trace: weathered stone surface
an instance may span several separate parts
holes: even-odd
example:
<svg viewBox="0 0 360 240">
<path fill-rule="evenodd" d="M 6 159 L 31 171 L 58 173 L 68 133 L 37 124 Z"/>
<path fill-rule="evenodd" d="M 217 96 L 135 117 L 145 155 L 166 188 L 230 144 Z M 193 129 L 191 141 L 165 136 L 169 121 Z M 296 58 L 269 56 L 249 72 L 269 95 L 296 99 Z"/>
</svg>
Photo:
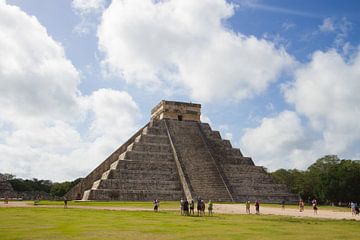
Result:
<svg viewBox="0 0 360 240">
<path fill-rule="evenodd" d="M 234 201 L 259 200 L 263 202 L 279 202 L 284 199 L 288 202 L 297 200 L 295 195 L 289 193 L 284 185 L 276 184 L 271 176 L 261 167 L 255 165 L 251 158 L 243 156 L 240 149 L 233 148 L 229 140 L 223 140 L 219 132 L 212 130 L 209 124 L 200 122 L 200 104 L 163 101 L 153 109 L 151 122 L 141 129 L 99 166 L 70 191 L 66 194 L 70 198 L 88 200 L 152 200 L 156 198 L 163 200 L 177 200 L 181 197 L 194 198 L 200 195 L 204 200 L 223 201 Z M 179 119 L 176 114 L 182 115 Z"/>
</svg>

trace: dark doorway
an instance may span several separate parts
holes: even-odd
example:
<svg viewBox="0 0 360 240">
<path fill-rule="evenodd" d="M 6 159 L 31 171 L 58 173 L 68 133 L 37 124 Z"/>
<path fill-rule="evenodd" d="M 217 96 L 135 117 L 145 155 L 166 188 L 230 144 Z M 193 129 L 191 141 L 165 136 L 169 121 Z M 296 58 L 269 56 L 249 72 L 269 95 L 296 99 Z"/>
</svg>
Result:
<svg viewBox="0 0 360 240">
<path fill-rule="evenodd" d="M 178 115 L 178 120 L 181 121 L 183 120 L 183 116 L 182 115 Z"/>
</svg>

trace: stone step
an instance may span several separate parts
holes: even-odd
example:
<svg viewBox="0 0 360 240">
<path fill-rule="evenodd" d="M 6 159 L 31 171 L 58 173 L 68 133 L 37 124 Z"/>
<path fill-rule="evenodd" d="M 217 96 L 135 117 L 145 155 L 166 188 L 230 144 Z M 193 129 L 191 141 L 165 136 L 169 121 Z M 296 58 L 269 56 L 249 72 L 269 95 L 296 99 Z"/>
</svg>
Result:
<svg viewBox="0 0 360 240">
<path fill-rule="evenodd" d="M 158 143 L 154 144 L 155 143 L 151 143 L 137 142 L 139 143 L 134 143 L 134 145 L 132 149 L 133 151 L 148 152 L 156 152 L 167 153 L 171 153 L 171 149 L 170 144 L 162 144 Z"/>
<path fill-rule="evenodd" d="M 246 157 L 232 156 L 227 156 L 223 157 L 221 156 L 217 156 L 219 160 L 223 167 L 224 168 L 228 167 L 227 164 L 240 165 L 249 165 L 254 166 L 254 163 L 250 157 Z"/>
<path fill-rule="evenodd" d="M 174 162 L 164 161 L 163 162 L 159 161 L 155 161 L 137 160 L 120 160 L 118 164 L 117 169 L 120 170 L 145 170 L 150 171 L 160 169 L 158 170 L 169 171 L 174 171 L 176 170 L 176 166 Z"/>
<path fill-rule="evenodd" d="M 146 134 L 141 136 L 140 142 L 151 143 L 152 143 L 169 144 L 169 140 L 167 135 L 156 135 L 150 134 Z"/>
<path fill-rule="evenodd" d="M 235 186 L 239 186 L 245 184 L 257 183 L 274 184 L 274 181 L 272 177 L 267 175 L 259 174 L 255 175 L 247 174 L 239 174 L 235 177 L 232 177 L 228 178 L 231 184 Z"/>
<path fill-rule="evenodd" d="M 152 180 L 140 180 L 118 179 L 108 179 L 106 180 L 102 180 L 97 189 L 116 189 L 123 190 L 127 189 L 134 190 L 162 190 L 164 189 L 173 191 L 174 190 L 181 190 L 181 186 L 179 181 Z"/>
<path fill-rule="evenodd" d="M 85 190 L 83 195 L 82 200 L 85 201 L 89 200 L 89 198 L 91 190 Z"/>
<path fill-rule="evenodd" d="M 150 170 L 131 170 L 122 169 L 118 170 L 111 170 L 107 179 L 134 179 L 155 180 L 174 180 L 178 179 L 177 171 L 175 169 L 173 170 L 166 170 L 160 169 L 154 170 L 148 171 Z"/>
<path fill-rule="evenodd" d="M 161 201 L 166 200 L 170 200 L 179 199 L 184 196 L 182 191 L 168 191 L 164 190 L 160 191 L 144 190 L 108 190 L 100 189 L 102 190 L 96 189 L 98 190 L 91 190 L 89 196 L 89 200 L 95 199 L 98 200 L 102 200 L 109 201 L 113 200 L 120 201 L 151 201 L 155 199 L 160 199 L 160 210 L 161 208 Z M 149 203 L 149 208 L 152 208 L 152 203 Z"/>
<path fill-rule="evenodd" d="M 97 189 L 98 188 L 101 181 L 101 179 L 100 179 L 96 181 L 95 181 L 92 186 L 91 189 Z"/>
<path fill-rule="evenodd" d="M 134 160 L 151 160 L 156 161 L 154 160 L 163 161 L 174 161 L 173 158 L 173 154 L 169 152 L 165 153 L 159 152 L 155 152 L 137 151 L 134 150 L 126 152 L 125 159 Z"/>
<path fill-rule="evenodd" d="M 166 129 L 162 127 L 157 127 L 153 126 L 155 127 L 150 127 L 143 133 L 145 134 L 158 135 L 167 136 L 166 133 Z"/>
<path fill-rule="evenodd" d="M 194 195 L 202 195 L 206 194 L 209 197 L 216 199 L 222 198 L 231 201 L 231 199 L 217 169 L 216 164 L 210 153 L 199 129 L 198 123 L 194 122 L 182 122 L 169 120 L 168 122 L 169 130 L 180 160 L 189 180 Z"/>
<path fill-rule="evenodd" d="M 243 173 L 256 173 L 267 174 L 263 168 L 258 166 L 245 165 L 235 164 L 223 164 L 223 168 L 225 172 L 230 172 L 230 173 L 234 172 Z"/>
</svg>

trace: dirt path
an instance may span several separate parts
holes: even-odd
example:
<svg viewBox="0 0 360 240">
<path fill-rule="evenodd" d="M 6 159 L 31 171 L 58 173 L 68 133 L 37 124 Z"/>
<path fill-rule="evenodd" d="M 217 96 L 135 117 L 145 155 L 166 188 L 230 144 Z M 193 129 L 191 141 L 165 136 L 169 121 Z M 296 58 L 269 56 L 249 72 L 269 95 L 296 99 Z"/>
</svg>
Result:
<svg viewBox="0 0 360 240">
<path fill-rule="evenodd" d="M 350 212 L 339 212 L 327 210 L 319 210 L 317 215 L 314 214 L 312 210 L 306 210 L 303 212 L 299 212 L 298 209 L 288 208 L 284 210 L 279 207 L 260 207 L 260 213 L 268 215 L 278 215 L 298 217 L 324 218 L 327 219 L 349 219 L 360 220 L 360 216 L 352 216 Z M 244 204 L 214 204 L 214 213 L 235 214 L 246 214 Z M 108 210 L 125 211 L 152 211 L 152 208 L 127 207 L 105 206 L 70 206 L 67 208 L 86 209 Z M 8 204 L 4 204 L 4 202 L 0 202 L 0 208 L 7 207 L 13 207 L 36 208 L 63 208 L 63 205 L 41 205 L 35 206 L 28 202 L 9 202 Z M 174 209 L 165 209 L 160 207 L 160 211 L 174 211 Z M 253 205 L 251 209 L 251 214 L 256 213 Z"/>
</svg>

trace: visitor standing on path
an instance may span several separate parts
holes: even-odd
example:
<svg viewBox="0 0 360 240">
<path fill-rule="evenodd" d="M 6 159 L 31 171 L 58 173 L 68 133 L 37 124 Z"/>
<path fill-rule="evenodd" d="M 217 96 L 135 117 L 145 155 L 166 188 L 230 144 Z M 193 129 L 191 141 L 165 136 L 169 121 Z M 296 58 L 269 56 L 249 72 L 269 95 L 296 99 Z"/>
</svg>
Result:
<svg viewBox="0 0 360 240">
<path fill-rule="evenodd" d="M 198 197 L 197 200 L 197 213 L 199 217 L 202 207 L 202 201 L 200 197 Z"/>
<path fill-rule="evenodd" d="M 352 214 L 353 216 L 356 215 L 356 203 L 351 201 L 350 205 Z"/>
<path fill-rule="evenodd" d="M 246 204 L 246 213 L 249 214 L 250 214 L 250 201 L 247 201 Z"/>
<path fill-rule="evenodd" d="M 188 216 L 189 214 L 189 203 L 187 199 L 184 201 L 184 206 L 183 211 L 185 216 Z"/>
<path fill-rule="evenodd" d="M 65 196 L 63 199 L 64 203 L 64 209 L 66 209 L 68 207 L 67 202 L 68 204 L 68 200 Z"/>
<path fill-rule="evenodd" d="M 284 198 L 281 202 L 281 207 L 284 212 L 285 209 L 285 202 Z"/>
<path fill-rule="evenodd" d="M 318 200 L 314 199 L 312 201 L 313 211 L 314 209 L 314 214 L 317 214 L 318 207 L 317 206 L 317 201 Z"/>
<path fill-rule="evenodd" d="M 260 207 L 260 204 L 258 200 L 256 200 L 255 205 L 256 210 L 256 214 L 260 214 L 260 209 L 259 211 Z"/>
<path fill-rule="evenodd" d="M 209 216 L 212 216 L 213 212 L 212 213 L 213 208 L 213 204 L 211 200 L 209 200 L 208 204 L 208 208 Z"/>
<path fill-rule="evenodd" d="M 304 201 L 301 199 L 300 198 L 299 205 L 299 211 L 302 212 L 304 211 Z"/>
<path fill-rule="evenodd" d="M 195 206 L 193 198 L 190 203 L 190 216 L 191 214 L 194 215 L 194 204 Z"/>
<path fill-rule="evenodd" d="M 180 200 L 180 212 L 182 216 L 184 213 L 184 201 L 182 197 Z"/>
<path fill-rule="evenodd" d="M 158 199 L 154 199 L 154 212 L 158 212 L 159 206 L 159 200 Z"/>
</svg>

